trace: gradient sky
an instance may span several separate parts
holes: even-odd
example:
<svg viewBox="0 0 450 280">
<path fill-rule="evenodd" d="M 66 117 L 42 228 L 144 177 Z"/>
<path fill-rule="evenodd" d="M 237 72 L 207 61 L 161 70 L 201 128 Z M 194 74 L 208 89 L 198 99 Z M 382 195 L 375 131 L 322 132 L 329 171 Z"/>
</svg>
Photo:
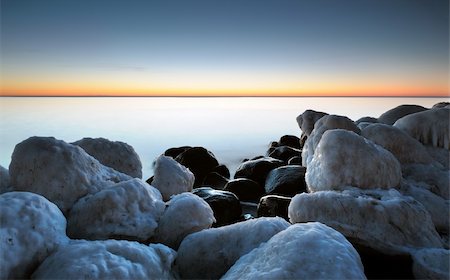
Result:
<svg viewBox="0 0 450 280">
<path fill-rule="evenodd" d="M 407 95 L 440 96 L 449 94 L 449 0 L 297 0 L 293 1 L 279 0 L 176 1 L 56 0 L 1 0 L 1 95 L 8 95 L 198 95 Z"/>
</svg>

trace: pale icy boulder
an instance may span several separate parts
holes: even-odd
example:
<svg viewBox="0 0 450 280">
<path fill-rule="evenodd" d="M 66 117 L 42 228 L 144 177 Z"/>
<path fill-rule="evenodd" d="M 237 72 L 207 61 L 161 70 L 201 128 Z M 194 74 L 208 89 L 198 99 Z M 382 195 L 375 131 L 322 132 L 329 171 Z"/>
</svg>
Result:
<svg viewBox="0 0 450 280">
<path fill-rule="evenodd" d="M 145 242 L 153 236 L 158 226 L 158 222 L 165 209 L 165 205 L 158 190 L 139 179 L 136 178 L 131 180 L 118 183 L 113 187 L 100 191 L 92 195 L 85 196 L 75 203 L 68 217 L 68 226 L 67 230 L 68 234 L 71 238 L 96 240 L 109 239 L 125 239 Z"/>
<path fill-rule="evenodd" d="M 77 200 L 85 195 L 95 193 L 102 189 L 109 187 L 121 181 L 131 180 L 131 177 L 101 164 L 97 160 L 86 153 L 82 148 L 51 137 L 31 137 L 16 145 L 12 156 L 12 160 L 9 168 L 11 183 L 13 190 L 22 191 L 27 191 L 40 194 L 56 204 L 66 215 Z"/>
<path fill-rule="evenodd" d="M 410 136 L 405 132 L 393 126 L 384 124 L 372 124 L 363 129 L 361 133 L 362 136 L 381 146 L 393 154 L 398 160 L 402 164 L 416 163 L 429 164 L 433 163 L 434 159 L 429 154 L 423 145 L 415 139 Z"/>
<path fill-rule="evenodd" d="M 443 249 L 436 249 L 424 249 L 416 251 L 412 254 L 413 260 L 413 274 L 416 279 L 450 279 L 450 251 Z"/>
<path fill-rule="evenodd" d="M 205 200 L 194 194 L 187 192 L 173 196 L 167 204 L 166 209 L 159 222 L 159 226 L 157 230 L 155 239 L 157 243 L 162 243 L 172 248 L 177 249 L 184 238 L 189 234 L 200 231 L 200 230 L 210 228 L 215 221 L 213 210 Z"/>
<path fill-rule="evenodd" d="M 444 198 L 444 199 L 450 200 L 450 170 L 439 168 L 433 165 L 415 164 L 409 164 L 402 167 L 403 176 L 408 183 L 419 185 Z"/>
<path fill-rule="evenodd" d="M 343 129 L 355 132 L 355 133 L 360 134 L 360 130 L 353 121 L 348 118 L 343 116 L 331 115 L 327 115 L 318 120 L 314 125 L 314 129 L 307 139 L 304 145 L 302 152 L 302 165 L 307 168 L 314 155 L 315 150 L 321 139 L 323 135 L 327 130 L 338 129 Z"/>
<path fill-rule="evenodd" d="M 394 250 L 401 250 L 408 247 L 431 247 L 442 248 L 443 244 L 426 209 L 418 202 L 410 197 L 404 196 L 395 190 L 370 190 L 363 191 L 356 188 L 342 192 L 325 191 L 307 194 L 303 193 L 295 196 L 290 203 L 288 210 L 289 219 L 293 223 L 301 223 L 309 221 L 316 221 L 324 223 L 342 233 L 348 238 L 359 240 L 364 244 L 382 251 L 386 248 Z"/>
<path fill-rule="evenodd" d="M 428 109 L 424 107 L 417 105 L 400 105 L 383 113 L 378 119 L 378 122 L 390 125 L 394 124 L 397 120 L 405 116 L 419 112 L 425 111 Z"/>
<path fill-rule="evenodd" d="M 176 268 L 181 278 L 196 279 L 211 279 L 220 277 L 227 272 L 230 267 L 241 257 L 268 240 L 277 233 L 288 228 L 290 224 L 280 217 L 274 218 L 259 218 L 237 223 L 231 225 L 203 230 L 189 235 L 183 240 L 179 248 L 176 263 Z"/>
<path fill-rule="evenodd" d="M 19 279 L 28 278 L 31 274 L 42 261 L 61 245 L 66 244 L 69 240 L 66 235 L 66 219 L 58 207 L 43 197 L 37 194 L 26 192 L 9 192 L 0 195 L 0 279 Z"/>
<path fill-rule="evenodd" d="M 335 230 L 321 223 L 305 223 L 293 225 L 272 237 L 268 242 L 263 244 L 256 249 L 245 255 L 238 260 L 224 276 L 222 279 L 366 279 L 363 266 L 357 252 L 344 236 Z"/>
<path fill-rule="evenodd" d="M 11 188 L 9 172 L 7 169 L 2 166 L 0 166 L 0 194 L 6 192 Z"/>
<path fill-rule="evenodd" d="M 351 131 L 339 129 L 325 131 L 316 149 L 315 154 L 307 169 L 305 180 L 310 191 L 333 190 L 339 190 L 344 189 L 350 186 L 366 189 L 383 188 L 383 189 L 392 188 L 398 186 L 401 180 L 402 176 L 400 163 L 390 152 L 359 135 Z"/>
<path fill-rule="evenodd" d="M 441 164 L 445 169 L 450 170 L 450 150 L 445 149 L 431 146 L 424 146 L 427 151 L 433 159 Z"/>
<path fill-rule="evenodd" d="M 135 178 L 142 178 L 142 165 L 139 157 L 132 146 L 126 143 L 118 141 L 113 141 L 103 138 L 84 138 L 73 143 L 72 144 L 82 147 L 86 152 L 95 158 L 104 165 Z"/>
<path fill-rule="evenodd" d="M 70 244 L 61 248 L 54 254 L 47 258 L 37 270 L 32 274 L 32 279 L 143 279 L 174 279 L 171 269 L 172 264 L 176 257 L 176 252 L 169 248 L 161 244 L 152 244 L 148 246 L 136 242 L 111 240 L 101 241 L 89 241 L 81 240 L 79 241 L 74 241 Z"/>
<path fill-rule="evenodd" d="M 314 128 L 314 124 L 321 118 L 324 116 L 328 115 L 327 113 L 311 110 L 306 110 L 300 115 L 296 118 L 296 120 L 299 126 L 303 133 L 307 136 L 309 136 Z"/>
<path fill-rule="evenodd" d="M 439 108 L 437 109 L 433 109 L 417 113 L 406 116 L 396 121 L 394 126 L 405 131 L 407 133 L 425 145 L 430 145 L 450 150 L 450 108 Z"/>
<path fill-rule="evenodd" d="M 190 192 L 193 188 L 195 178 L 192 172 L 187 168 L 180 164 L 172 158 L 167 156 L 161 155 L 155 160 L 154 167 L 154 178 L 151 184 L 158 189 L 161 193 L 163 197 L 164 201 L 169 200 L 171 196 L 185 192 Z"/>
</svg>

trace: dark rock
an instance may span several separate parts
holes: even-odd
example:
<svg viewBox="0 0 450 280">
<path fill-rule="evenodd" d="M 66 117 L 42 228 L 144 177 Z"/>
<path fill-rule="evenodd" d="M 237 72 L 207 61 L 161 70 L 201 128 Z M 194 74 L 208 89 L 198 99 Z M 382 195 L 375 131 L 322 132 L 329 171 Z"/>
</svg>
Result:
<svg viewBox="0 0 450 280">
<path fill-rule="evenodd" d="M 363 117 L 355 121 L 356 124 L 358 125 L 358 124 L 363 122 L 372 123 L 378 123 L 378 119 L 377 118 L 369 117 Z"/>
<path fill-rule="evenodd" d="M 187 146 L 183 146 L 181 147 L 175 147 L 167 149 L 164 153 L 165 156 L 169 156 L 175 159 L 178 155 L 191 148 L 193 147 Z"/>
<path fill-rule="evenodd" d="M 219 174 L 228 179 L 230 179 L 230 172 L 228 168 L 225 165 L 221 164 L 212 169 L 211 172 L 215 172 Z"/>
<path fill-rule="evenodd" d="M 210 173 L 213 169 L 219 165 L 217 160 L 213 154 L 209 151 L 202 147 L 194 147 L 186 150 L 177 156 L 175 160 L 189 169 L 194 174 L 195 178 L 194 187 L 202 184 L 204 180 L 206 175 Z"/>
<path fill-rule="evenodd" d="M 381 123 L 392 125 L 393 124 L 399 119 L 407 115 L 428 110 L 425 107 L 417 105 L 401 105 L 389 110 L 384 113 L 378 118 L 378 122 Z"/>
<path fill-rule="evenodd" d="M 306 168 L 301 166 L 292 165 L 290 166 L 285 166 L 281 167 L 271 170 L 266 179 L 265 184 L 265 189 L 267 194 L 274 194 L 286 196 L 293 196 L 299 193 L 306 192 L 307 190 L 306 186 L 305 177 Z"/>
<path fill-rule="evenodd" d="M 245 178 L 250 179 L 256 182 L 262 186 L 264 186 L 267 175 L 271 170 L 283 165 L 283 161 L 268 157 L 261 157 L 263 158 L 253 159 L 245 162 L 240 165 L 237 169 L 234 178 Z"/>
<path fill-rule="evenodd" d="M 257 156 L 249 160 L 256 160 L 261 159 L 266 157 L 261 155 L 259 156 Z"/>
<path fill-rule="evenodd" d="M 203 185 L 209 185 L 216 189 L 222 190 L 227 183 L 228 183 L 228 179 L 224 177 L 216 172 L 210 172 L 205 178 L 203 182 Z"/>
<path fill-rule="evenodd" d="M 301 139 L 296 136 L 292 135 L 285 135 L 281 137 L 279 141 L 279 146 L 288 146 L 297 149 L 301 149 L 300 140 Z"/>
<path fill-rule="evenodd" d="M 150 186 L 152 184 L 154 177 L 155 176 L 152 176 L 146 180 L 146 184 L 147 182 Z"/>
<path fill-rule="evenodd" d="M 285 162 L 286 162 L 291 158 L 295 156 L 301 156 L 301 150 L 289 147 L 290 146 L 279 146 L 281 147 L 274 148 L 274 150 L 268 156 L 277 159 L 282 160 Z"/>
<path fill-rule="evenodd" d="M 301 135 L 300 140 L 300 144 L 302 148 L 303 148 L 306 141 L 308 137 L 306 133 L 303 132 Z"/>
<path fill-rule="evenodd" d="M 217 227 L 233 223 L 239 221 L 242 214 L 242 210 L 241 205 L 238 198 L 233 193 L 225 191 L 215 190 L 209 187 L 204 187 L 196 188 L 191 192 L 197 195 L 203 199 L 209 204 L 213 211 L 216 219 L 216 223 L 212 226 Z"/>
<path fill-rule="evenodd" d="M 283 218 L 289 221 L 288 216 L 288 207 L 291 201 L 291 198 L 282 196 L 274 195 L 268 195 L 261 198 L 257 208 L 257 217 L 274 217 L 278 216 Z"/>
<path fill-rule="evenodd" d="M 258 203 L 248 202 L 242 202 L 242 201 L 240 202 L 241 206 L 243 215 L 245 214 L 249 214 L 253 217 L 257 217 L 257 211 Z"/>
<path fill-rule="evenodd" d="M 288 160 L 288 165 L 300 165 L 301 167 L 302 163 L 302 159 L 301 156 L 295 156 L 293 157 Z"/>
<path fill-rule="evenodd" d="M 238 178 L 240 179 L 235 179 L 230 181 L 224 186 L 223 190 L 232 192 L 238 197 L 240 201 L 256 202 L 256 204 L 259 200 L 265 193 L 264 187 L 252 180 L 243 178 Z"/>
<path fill-rule="evenodd" d="M 269 146 L 269 147 L 266 153 L 267 156 L 276 148 L 279 146 L 278 142 L 274 141 L 270 143 Z"/>
</svg>

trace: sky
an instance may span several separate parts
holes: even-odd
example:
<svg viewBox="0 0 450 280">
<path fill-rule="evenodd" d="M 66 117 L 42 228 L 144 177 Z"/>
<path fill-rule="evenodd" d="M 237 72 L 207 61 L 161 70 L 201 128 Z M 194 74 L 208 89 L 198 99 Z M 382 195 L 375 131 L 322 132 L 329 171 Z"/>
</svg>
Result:
<svg viewBox="0 0 450 280">
<path fill-rule="evenodd" d="M 0 95 L 130 95 L 183 96 L 209 95 L 214 96 L 256 95 L 283 96 L 445 96 L 449 95 L 449 0 L 271 0 L 184 1 L 94 0 L 1 0 L 0 49 Z"/>
</svg>

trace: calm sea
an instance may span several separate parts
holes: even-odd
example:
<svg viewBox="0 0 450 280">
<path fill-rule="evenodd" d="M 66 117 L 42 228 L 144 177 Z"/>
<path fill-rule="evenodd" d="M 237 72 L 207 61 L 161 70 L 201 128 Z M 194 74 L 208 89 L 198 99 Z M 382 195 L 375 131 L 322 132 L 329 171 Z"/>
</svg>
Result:
<svg viewBox="0 0 450 280">
<path fill-rule="evenodd" d="M 0 165 L 8 168 L 14 147 L 19 142 L 31 136 L 52 136 L 70 143 L 85 137 L 103 137 L 112 140 L 125 142 L 133 146 L 140 157 L 143 164 L 144 179 L 152 175 L 152 163 L 155 158 L 169 148 L 183 145 L 202 146 L 213 152 L 220 162 L 225 164 L 233 171 L 243 159 L 264 154 L 270 142 L 278 140 L 280 136 L 287 134 L 300 135 L 300 131 L 296 122 L 296 117 L 308 108 L 333 114 L 344 115 L 354 120 L 364 116 L 377 117 L 384 112 L 398 105 L 405 104 L 414 104 L 430 107 L 437 102 L 449 100 L 444 98 L 318 98 L 303 97 L 299 98 L 270 97 L 266 98 L 211 98 L 111 97 L 104 98 L 32 97 L 0 97 Z"/>
</svg>

